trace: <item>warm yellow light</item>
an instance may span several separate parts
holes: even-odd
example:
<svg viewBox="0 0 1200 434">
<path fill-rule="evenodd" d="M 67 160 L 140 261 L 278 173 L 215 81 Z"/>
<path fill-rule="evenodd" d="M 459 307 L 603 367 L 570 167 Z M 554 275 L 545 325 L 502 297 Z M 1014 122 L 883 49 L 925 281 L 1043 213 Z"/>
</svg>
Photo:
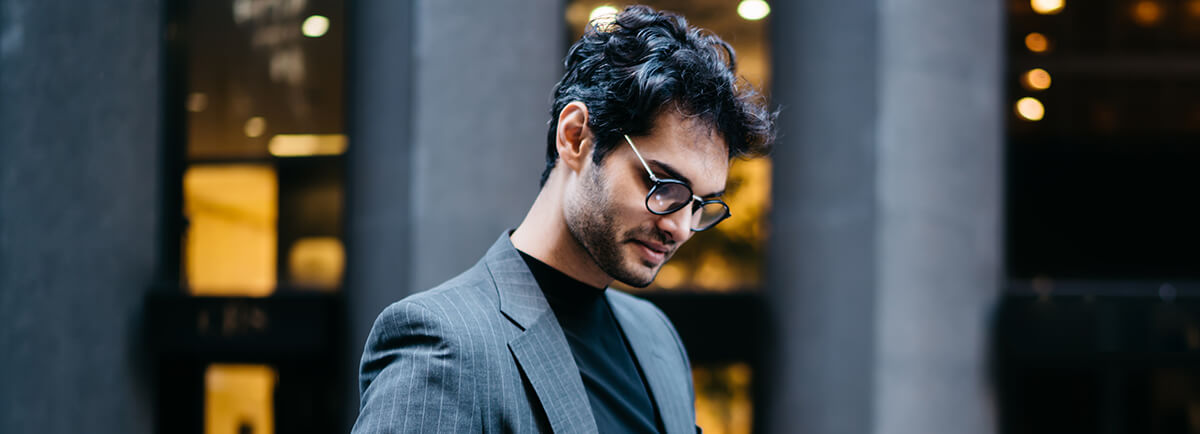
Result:
<svg viewBox="0 0 1200 434">
<path fill-rule="evenodd" d="M 737 7 L 738 14 L 744 19 L 753 21 L 765 18 L 770 12 L 770 6 L 765 0 L 742 0 Z"/>
<path fill-rule="evenodd" d="M 1015 108 L 1018 115 L 1024 119 L 1031 121 L 1039 121 L 1043 119 L 1045 112 L 1043 104 L 1035 98 L 1029 97 L 1024 97 L 1017 101 Z"/>
<path fill-rule="evenodd" d="M 1190 0 L 1186 6 L 1187 13 L 1194 18 L 1200 18 L 1200 0 Z"/>
<path fill-rule="evenodd" d="M 675 288 L 681 285 L 686 279 L 686 271 L 678 264 L 668 263 L 661 268 L 654 281 L 657 286 L 667 289 Z"/>
<path fill-rule="evenodd" d="M 1034 68 L 1023 74 L 1023 79 L 1022 81 L 1026 88 L 1033 90 L 1044 90 L 1049 88 L 1051 84 L 1051 77 L 1049 73 L 1043 69 L 1039 68 Z"/>
<path fill-rule="evenodd" d="M 326 134 L 322 135 L 312 134 L 280 134 L 272 136 L 268 144 L 268 149 L 271 154 L 277 157 L 289 157 L 323 155 L 338 155 L 344 153 L 347 147 L 347 141 L 345 136 L 340 134 Z"/>
<path fill-rule="evenodd" d="M 201 92 L 194 92 L 188 95 L 187 108 L 190 112 L 201 112 L 205 110 L 208 104 L 207 95 Z"/>
<path fill-rule="evenodd" d="M 1164 15 L 1164 11 L 1162 5 L 1156 1 L 1148 0 L 1143 0 L 1135 3 L 1132 8 L 1132 16 L 1134 21 L 1141 26 L 1149 27 L 1158 24 L 1162 19 Z"/>
<path fill-rule="evenodd" d="M 329 28 L 329 22 L 328 18 L 320 15 L 313 15 L 306 18 L 302 24 L 302 31 L 305 36 L 314 38 L 324 36 Z"/>
<path fill-rule="evenodd" d="M 702 364 L 693 365 L 692 374 L 696 392 L 694 405 L 696 410 L 696 424 L 706 433 L 735 434 L 750 434 L 753 426 L 753 403 L 751 389 L 753 371 L 747 363 L 732 363 L 728 364 Z"/>
<path fill-rule="evenodd" d="M 1043 34 L 1036 32 L 1031 32 L 1025 38 L 1025 45 L 1031 52 L 1040 53 L 1046 52 L 1049 48 L 1049 41 Z"/>
<path fill-rule="evenodd" d="M 274 416 L 273 412 L 274 396 L 278 375 L 272 367 L 264 365 L 236 364 L 212 364 L 206 369 L 204 377 L 204 414 L 206 434 L 274 433 Z"/>
<path fill-rule="evenodd" d="M 184 242 L 186 280 L 192 295 L 236 296 L 266 296 L 272 293 L 276 285 L 276 265 L 278 180 L 274 169 L 270 166 L 245 164 L 193 165 L 184 173 L 184 212 L 188 219 Z"/>
<path fill-rule="evenodd" d="M 710 289 L 726 291 L 736 289 L 742 282 L 735 266 L 731 263 L 729 259 L 718 253 L 709 252 L 701 256 L 693 276 L 694 280 L 703 282 L 706 287 Z"/>
<path fill-rule="evenodd" d="M 335 289 L 340 285 L 345 265 L 345 254 L 342 242 L 337 237 L 307 237 L 295 241 L 291 247 L 288 254 L 289 275 L 292 284 L 299 287 L 319 289 Z"/>
<path fill-rule="evenodd" d="M 244 125 L 244 132 L 247 137 L 254 138 L 260 137 L 265 132 L 266 122 L 264 118 L 260 116 L 256 116 L 247 120 Z"/>
<path fill-rule="evenodd" d="M 590 12 L 588 19 L 589 22 L 594 22 L 600 19 L 606 22 L 615 20 L 615 16 L 620 12 L 616 7 L 609 5 L 602 5 L 597 7 Z"/>
<path fill-rule="evenodd" d="M 1034 11 L 1040 14 L 1051 15 L 1061 12 L 1064 7 L 1064 0 L 1031 0 L 1031 6 Z"/>
</svg>

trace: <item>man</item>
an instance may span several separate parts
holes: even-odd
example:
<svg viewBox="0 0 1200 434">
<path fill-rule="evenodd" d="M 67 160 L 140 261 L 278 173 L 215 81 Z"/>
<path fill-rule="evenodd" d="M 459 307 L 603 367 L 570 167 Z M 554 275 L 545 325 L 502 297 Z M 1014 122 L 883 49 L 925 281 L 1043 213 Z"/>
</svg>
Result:
<svg viewBox="0 0 1200 434">
<path fill-rule="evenodd" d="M 361 403 L 354 433 L 433 432 L 694 432 L 696 428 L 689 361 L 677 333 L 662 312 L 648 302 L 606 287 L 615 279 L 638 288 L 650 284 L 665 261 L 696 232 L 708 229 L 730 215 L 721 199 L 732 157 L 762 154 L 773 139 L 774 115 L 765 109 L 752 89 L 737 82 L 732 49 L 713 34 L 689 27 L 683 18 L 644 7 L 629 7 L 608 22 L 595 24 L 572 46 L 565 61 L 566 73 L 556 86 L 541 191 L 519 228 L 500 237 L 476 265 L 449 281 L 391 305 L 376 319 L 362 357 L 360 381 Z"/>
</svg>

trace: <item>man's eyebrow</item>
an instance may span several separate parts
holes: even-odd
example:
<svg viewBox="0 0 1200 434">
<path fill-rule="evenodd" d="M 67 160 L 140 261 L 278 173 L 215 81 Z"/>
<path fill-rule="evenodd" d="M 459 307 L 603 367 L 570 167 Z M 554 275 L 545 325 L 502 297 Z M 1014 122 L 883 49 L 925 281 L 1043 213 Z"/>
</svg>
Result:
<svg viewBox="0 0 1200 434">
<path fill-rule="evenodd" d="M 690 186 L 694 185 L 687 177 L 683 175 L 677 170 L 668 164 L 657 160 L 650 160 L 648 163 L 655 168 L 665 173 L 669 177 L 683 182 Z M 698 195 L 702 198 L 713 198 L 722 196 L 726 191 L 723 189 L 720 191 L 704 195 Z"/>
</svg>

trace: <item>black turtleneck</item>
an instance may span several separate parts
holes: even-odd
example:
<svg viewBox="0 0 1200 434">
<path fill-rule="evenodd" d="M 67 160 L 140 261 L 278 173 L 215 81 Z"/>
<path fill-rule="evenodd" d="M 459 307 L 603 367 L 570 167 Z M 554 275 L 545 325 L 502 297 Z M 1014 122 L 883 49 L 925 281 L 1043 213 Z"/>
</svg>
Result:
<svg viewBox="0 0 1200 434">
<path fill-rule="evenodd" d="M 574 279 L 533 257 L 520 252 L 539 285 L 565 334 L 582 379 L 600 433 L 661 433 L 658 412 L 654 405 L 640 369 L 623 333 L 612 312 L 603 288 L 595 288 Z"/>
</svg>

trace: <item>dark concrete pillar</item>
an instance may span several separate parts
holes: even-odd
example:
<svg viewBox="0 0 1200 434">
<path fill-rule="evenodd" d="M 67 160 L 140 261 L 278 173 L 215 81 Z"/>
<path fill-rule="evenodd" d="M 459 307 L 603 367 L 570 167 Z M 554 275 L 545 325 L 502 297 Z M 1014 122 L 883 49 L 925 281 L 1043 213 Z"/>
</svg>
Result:
<svg viewBox="0 0 1200 434">
<path fill-rule="evenodd" d="M 560 75 L 565 35 L 562 2 L 550 0 L 509 3 L 482 1 L 467 2 L 366 0 L 350 4 L 349 127 L 350 144 L 347 156 L 347 270 L 346 287 L 348 334 L 345 375 L 353 375 L 372 322 L 385 306 L 414 292 L 426 289 L 470 267 L 505 228 L 516 226 L 536 196 L 542 165 L 551 90 Z M 357 380 L 348 383 L 347 430 L 357 414 Z"/>
<path fill-rule="evenodd" d="M 986 314 L 997 293 L 1001 268 L 1000 210 L 1002 115 L 1000 70 L 1002 9 L 993 2 L 858 0 L 839 2 L 777 2 L 772 17 L 775 102 L 785 107 L 780 122 L 783 137 L 776 153 L 768 295 L 777 332 L 773 388 L 764 413 L 769 432 L 866 433 L 990 432 L 994 429 L 986 380 Z"/>
<path fill-rule="evenodd" d="M 148 361 L 141 332 L 143 300 L 160 265 L 161 155 L 163 14 L 158 0 L 126 0 L 106 2 L 7 0 L 0 3 L 0 367 L 0 433 L 151 433 L 154 419 L 153 370 Z"/>
<path fill-rule="evenodd" d="M 357 369 L 366 339 L 375 318 L 386 306 L 409 293 L 411 221 L 411 155 L 414 48 L 413 25 L 413 1 L 362 0 L 348 4 L 347 127 L 349 143 L 346 159 L 346 233 L 347 264 L 344 293 L 346 302 L 347 340 L 343 371 L 346 398 L 344 432 L 348 432 L 358 414 L 358 396 Z"/>
<path fill-rule="evenodd" d="M 518 2 L 469 1 L 451 2 L 430 0 L 416 2 L 414 29 L 415 43 L 412 157 L 412 273 L 409 290 L 426 289 L 455 275 L 475 263 L 503 230 L 518 225 L 536 196 L 544 161 L 545 140 L 552 87 L 561 76 L 566 34 L 562 0 L 538 0 Z"/>
<path fill-rule="evenodd" d="M 777 367 L 767 375 L 776 380 L 764 408 L 768 432 L 869 433 L 873 424 L 872 379 L 875 354 L 875 283 L 878 279 L 876 245 L 878 205 L 875 200 L 878 87 L 877 72 L 878 35 L 876 2 L 867 0 L 831 2 L 774 2 L 771 20 L 773 59 L 773 103 L 783 106 L 779 121 L 781 137 L 773 156 L 772 234 L 770 238 L 767 293 L 778 340 L 770 361 Z"/>
</svg>

